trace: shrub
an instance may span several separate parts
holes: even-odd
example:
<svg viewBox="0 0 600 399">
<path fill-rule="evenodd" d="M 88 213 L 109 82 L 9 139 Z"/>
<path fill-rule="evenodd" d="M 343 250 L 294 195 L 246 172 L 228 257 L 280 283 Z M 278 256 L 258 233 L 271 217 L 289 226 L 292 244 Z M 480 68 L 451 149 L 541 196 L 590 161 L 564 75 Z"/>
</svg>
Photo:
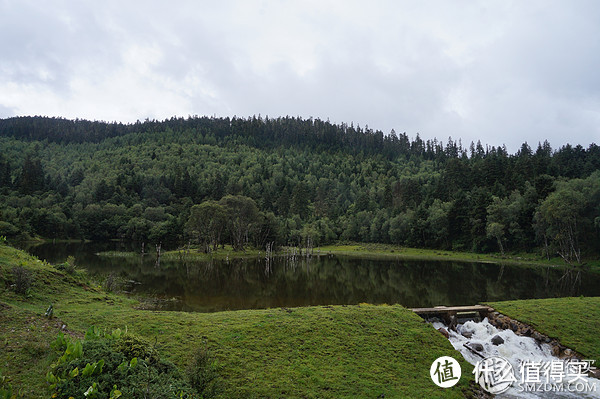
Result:
<svg viewBox="0 0 600 399">
<path fill-rule="evenodd" d="M 190 385 L 204 398 L 211 398 L 216 396 L 221 390 L 221 382 L 218 370 L 219 368 L 217 363 L 206 347 L 201 347 L 196 350 L 189 365 L 188 364 L 187 374 Z"/>
<path fill-rule="evenodd" d="M 122 279 L 116 276 L 114 272 L 110 272 L 106 277 L 103 283 L 103 289 L 107 292 L 115 292 L 119 291 L 119 290 L 122 285 Z"/>
<path fill-rule="evenodd" d="M 67 260 L 64 263 L 57 265 L 57 269 L 64 271 L 68 274 L 74 274 L 76 269 L 75 258 L 72 256 L 68 256 Z"/>
<path fill-rule="evenodd" d="M 94 397 L 101 398 L 118 397 L 117 392 L 124 398 L 165 398 L 191 398 L 198 397 L 179 370 L 171 363 L 160 359 L 156 350 L 145 340 L 130 334 L 107 334 L 109 335 L 91 337 L 83 342 L 81 351 L 75 348 L 76 344 L 72 343 L 69 338 L 60 335 L 52 345 L 55 348 L 66 348 L 64 354 L 48 373 L 46 378 L 53 390 L 53 397 L 67 399 L 71 397 Z M 146 358 L 130 357 L 132 353 L 146 355 Z"/>
<path fill-rule="evenodd" d="M 134 358 L 142 359 L 149 363 L 155 363 L 160 359 L 157 351 L 148 341 L 143 338 L 133 334 L 125 334 L 119 340 L 115 340 L 114 347 L 115 350 L 125 355 L 129 359 Z"/>
<path fill-rule="evenodd" d="M 14 291 L 18 294 L 26 295 L 29 291 L 31 287 L 33 280 L 32 272 L 29 270 L 21 266 L 14 266 L 12 270 L 13 283 Z"/>
</svg>

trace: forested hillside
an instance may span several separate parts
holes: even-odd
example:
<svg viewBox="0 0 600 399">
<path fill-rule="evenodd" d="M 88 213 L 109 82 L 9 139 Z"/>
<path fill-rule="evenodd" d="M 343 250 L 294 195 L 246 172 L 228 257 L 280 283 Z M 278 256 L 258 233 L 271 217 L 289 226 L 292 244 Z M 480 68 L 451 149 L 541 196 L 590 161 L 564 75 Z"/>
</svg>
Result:
<svg viewBox="0 0 600 399">
<path fill-rule="evenodd" d="M 600 254 L 600 147 L 594 143 L 586 147 L 566 145 L 554 151 L 546 141 L 532 148 L 525 142 L 516 154 L 509 154 L 505 148 L 472 143 L 465 147 L 457 141 L 412 140 L 405 134 L 387 134 L 365 128 L 297 118 L 219 118 L 195 117 L 124 124 L 37 117 L 0 119 L 0 235 L 98 239 L 120 238 L 155 243 L 199 241 L 208 249 L 226 241 L 235 246 L 277 244 L 319 245 L 338 240 L 390 243 L 420 247 L 481 251 L 518 251 L 538 249 L 552 255 L 557 253 L 569 261 L 579 261 L 581 255 Z"/>
</svg>

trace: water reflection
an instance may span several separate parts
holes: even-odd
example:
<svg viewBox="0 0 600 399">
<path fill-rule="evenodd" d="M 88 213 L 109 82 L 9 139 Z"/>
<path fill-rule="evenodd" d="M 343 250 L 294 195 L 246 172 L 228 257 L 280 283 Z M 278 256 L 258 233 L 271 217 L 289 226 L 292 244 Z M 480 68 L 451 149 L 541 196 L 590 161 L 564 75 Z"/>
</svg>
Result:
<svg viewBox="0 0 600 399">
<path fill-rule="evenodd" d="M 251 260 L 229 259 L 222 261 L 195 261 L 183 251 L 177 259 L 162 258 L 158 264 L 155 254 L 123 258 L 99 257 L 94 253 L 109 249 L 99 244 L 45 244 L 29 250 L 50 262 L 63 262 L 69 254 L 75 256 L 78 266 L 87 268 L 91 274 L 112 274 L 134 282 L 127 287 L 132 293 L 161 298 L 178 298 L 167 302 L 171 309 L 207 312 L 223 310 L 317 305 L 371 303 L 399 303 L 408 307 L 474 304 L 483 301 L 488 301 L 580 295 L 593 296 L 600 294 L 600 276 L 573 271 L 565 274 L 564 270 L 549 268 L 534 268 L 440 261 L 436 262 L 362 259 L 327 255 L 309 257 L 301 256 L 263 257 Z"/>
</svg>

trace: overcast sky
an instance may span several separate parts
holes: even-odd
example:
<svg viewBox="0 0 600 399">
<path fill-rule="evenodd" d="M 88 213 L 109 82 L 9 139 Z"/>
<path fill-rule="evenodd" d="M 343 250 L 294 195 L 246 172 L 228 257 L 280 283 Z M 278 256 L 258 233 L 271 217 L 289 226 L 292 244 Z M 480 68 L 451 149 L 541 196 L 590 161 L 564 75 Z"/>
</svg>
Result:
<svg viewBox="0 0 600 399">
<path fill-rule="evenodd" d="M 587 145 L 600 142 L 600 1 L 590 0 L 548 0 L 332 1 L 151 1 L 147 0 L 57 1 L 0 0 L 0 116 L 41 115 L 125 122 L 193 115 L 240 116 L 304 116 L 356 124 L 389 133 L 391 129 L 427 139 L 436 137 L 446 143 L 449 136 L 466 146 L 477 139 L 488 145 L 506 145 L 512 153 L 526 140 L 533 148 L 547 138 L 555 149 L 566 143 Z"/>
</svg>

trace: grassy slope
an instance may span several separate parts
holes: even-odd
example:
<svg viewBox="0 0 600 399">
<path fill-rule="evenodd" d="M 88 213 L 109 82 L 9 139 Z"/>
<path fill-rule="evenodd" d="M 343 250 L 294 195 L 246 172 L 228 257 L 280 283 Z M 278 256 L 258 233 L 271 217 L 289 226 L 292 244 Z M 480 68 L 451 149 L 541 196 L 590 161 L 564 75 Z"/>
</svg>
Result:
<svg viewBox="0 0 600 399">
<path fill-rule="evenodd" d="M 50 303 L 51 291 L 60 292 L 64 294 L 73 293 L 81 289 L 79 281 L 70 276 L 65 276 L 46 263 L 33 258 L 23 252 L 4 246 L 0 244 L 0 372 L 11 379 L 12 384 L 26 391 L 25 397 L 46 393 L 43 376 L 51 361 L 48 355 L 50 351 L 49 343 L 55 338 L 62 325 L 61 321 L 56 319 L 50 320 L 42 316 Z M 8 284 L 12 279 L 12 268 L 16 266 L 22 266 L 31 272 L 35 282 L 28 297 L 17 295 L 8 288 Z"/>
<path fill-rule="evenodd" d="M 211 349 L 221 366 L 225 390 L 222 396 L 228 398 L 301 397 L 305 398 L 376 397 L 384 393 L 386 398 L 401 397 L 462 397 L 471 380 L 472 367 L 462 360 L 463 377 L 459 386 L 444 390 L 435 386 L 429 377 L 429 367 L 435 358 L 446 355 L 457 357 L 449 342 L 413 313 L 400 306 L 377 306 L 367 305 L 258 310 L 213 313 L 149 312 L 135 309 L 136 301 L 120 296 L 106 293 L 81 281 L 85 276 L 75 278 L 12 248 L 0 245 L 0 360 L 5 374 L 10 376 L 14 385 L 26 391 L 26 397 L 46 397 L 44 375 L 51 360 L 49 344 L 64 321 L 70 331 L 80 334 L 91 325 L 107 328 L 125 327 L 156 342 L 160 351 L 178 365 L 185 366 L 193 349 L 204 344 Z M 31 297 L 25 299 L 4 288 L 11 279 L 11 268 L 19 264 L 36 274 Z M 54 303 L 56 319 L 49 321 L 41 316 L 50 302 Z"/>
<path fill-rule="evenodd" d="M 600 297 L 579 297 L 575 298 L 561 298 L 539 299 L 523 301 L 511 301 L 488 303 L 500 312 L 510 317 L 531 325 L 538 331 L 558 340 L 564 345 L 575 350 L 590 359 L 596 359 L 596 364 L 600 364 Z"/>
</svg>

